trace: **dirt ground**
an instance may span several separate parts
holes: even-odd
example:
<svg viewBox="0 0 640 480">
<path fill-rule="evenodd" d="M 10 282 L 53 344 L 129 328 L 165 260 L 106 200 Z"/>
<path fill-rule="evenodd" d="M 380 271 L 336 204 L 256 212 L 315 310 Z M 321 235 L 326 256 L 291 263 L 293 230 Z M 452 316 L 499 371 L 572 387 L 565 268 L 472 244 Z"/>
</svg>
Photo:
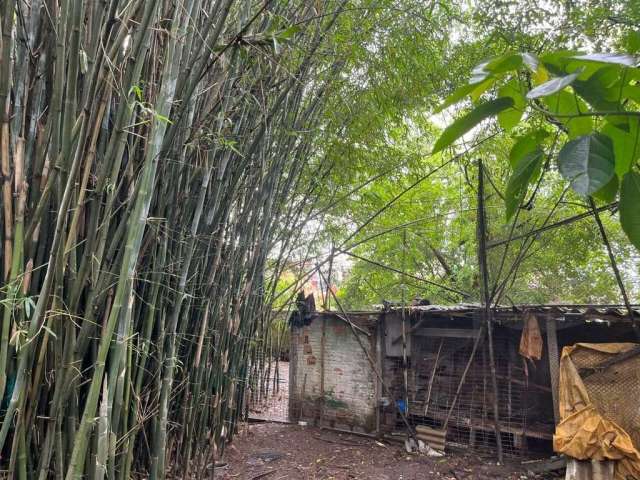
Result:
<svg viewBox="0 0 640 480">
<path fill-rule="evenodd" d="M 228 464 L 215 470 L 215 479 L 266 480 L 339 480 L 356 479 L 401 480 L 435 479 L 444 480 L 519 480 L 543 478 L 527 472 L 520 463 L 512 462 L 501 466 L 490 460 L 467 454 L 451 453 L 442 458 L 434 458 L 418 455 L 408 455 L 399 444 L 382 443 L 370 438 L 311 427 L 277 423 L 263 423 L 244 426 L 225 451 L 224 460 Z"/>
</svg>

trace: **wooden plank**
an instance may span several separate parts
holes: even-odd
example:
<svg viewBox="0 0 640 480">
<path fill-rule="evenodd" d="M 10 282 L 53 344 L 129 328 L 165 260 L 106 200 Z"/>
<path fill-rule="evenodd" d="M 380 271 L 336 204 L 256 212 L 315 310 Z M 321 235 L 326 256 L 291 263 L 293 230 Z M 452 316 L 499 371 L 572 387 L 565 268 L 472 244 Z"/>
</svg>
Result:
<svg viewBox="0 0 640 480">
<path fill-rule="evenodd" d="M 534 473 L 546 473 L 566 468 L 567 462 L 567 458 L 563 456 L 555 456 L 547 459 L 537 460 L 523 461 L 522 464 L 527 470 Z"/>
<path fill-rule="evenodd" d="M 549 368 L 552 391 L 552 395 L 554 410 L 554 418 L 556 425 L 560 422 L 559 407 L 559 355 L 557 339 L 556 324 L 556 319 L 549 317 L 546 320 L 546 327 Z"/>
<path fill-rule="evenodd" d="M 464 329 L 442 328 L 419 328 L 412 333 L 417 336 L 432 337 L 462 338 L 476 338 L 479 330 L 475 329 Z"/>
<path fill-rule="evenodd" d="M 531 382 L 531 381 L 527 382 L 511 377 L 512 376 L 497 375 L 496 378 L 507 381 L 510 383 L 533 388 L 550 393 L 552 392 L 552 388 L 546 386 Z"/>
</svg>

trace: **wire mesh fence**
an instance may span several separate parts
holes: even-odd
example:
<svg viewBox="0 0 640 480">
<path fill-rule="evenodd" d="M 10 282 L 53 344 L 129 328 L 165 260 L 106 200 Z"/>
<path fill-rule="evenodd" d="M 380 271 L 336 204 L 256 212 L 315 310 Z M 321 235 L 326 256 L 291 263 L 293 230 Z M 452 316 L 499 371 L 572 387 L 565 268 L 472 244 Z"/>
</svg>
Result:
<svg viewBox="0 0 640 480">
<path fill-rule="evenodd" d="M 402 358 L 387 358 L 385 364 L 385 378 L 389 379 L 396 399 L 401 399 L 409 420 L 413 426 L 422 425 L 441 430 L 446 425 L 447 444 L 463 446 L 479 452 L 490 453 L 497 451 L 493 405 L 497 403 L 503 450 L 506 455 L 517 457 L 529 455 L 532 450 L 544 451 L 549 448 L 553 430 L 553 415 L 551 393 L 547 380 L 546 359 L 533 363 L 524 359 L 517 354 L 517 339 L 505 332 L 495 337 L 496 376 L 498 397 L 494 399 L 487 343 L 480 346 L 469 366 L 467 376 L 460 386 L 463 373 L 469 362 L 473 345 L 473 339 L 448 338 L 423 338 L 412 343 L 412 353 L 405 368 Z M 407 369 L 407 384 L 405 389 L 403 372 Z"/>
</svg>

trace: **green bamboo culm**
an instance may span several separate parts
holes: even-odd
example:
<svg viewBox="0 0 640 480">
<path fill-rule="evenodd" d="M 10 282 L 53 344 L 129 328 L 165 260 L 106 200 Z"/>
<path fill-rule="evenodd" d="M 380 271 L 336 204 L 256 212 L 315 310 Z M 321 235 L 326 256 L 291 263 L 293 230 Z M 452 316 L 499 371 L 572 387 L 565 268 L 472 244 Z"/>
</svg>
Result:
<svg viewBox="0 0 640 480">
<path fill-rule="evenodd" d="M 268 392 L 271 372 L 281 343 L 282 311 L 288 303 L 278 299 L 276 284 L 313 209 L 318 192 L 317 178 L 332 167 L 312 160 L 316 131 L 313 126 L 325 104 L 324 95 L 338 77 L 331 33 L 346 1 L 161 0 L 156 2 L 105 0 L 6 0 L 0 6 L 0 165 L 2 172 L 0 379 L 0 473 L 23 479 L 205 478 L 246 411 L 246 384 Z"/>
</svg>

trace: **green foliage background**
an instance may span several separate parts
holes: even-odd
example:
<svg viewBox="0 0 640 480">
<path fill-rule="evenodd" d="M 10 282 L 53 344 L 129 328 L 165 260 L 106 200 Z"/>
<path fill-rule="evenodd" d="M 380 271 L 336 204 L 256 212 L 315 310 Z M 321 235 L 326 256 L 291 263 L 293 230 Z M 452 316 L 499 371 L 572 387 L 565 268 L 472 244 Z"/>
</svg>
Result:
<svg viewBox="0 0 640 480">
<path fill-rule="evenodd" d="M 340 286 L 339 296 L 350 309 L 368 308 L 385 300 L 407 300 L 419 296 L 441 304 L 479 299 L 475 223 L 476 211 L 477 159 L 483 159 L 488 176 L 487 205 L 489 242 L 509 237 L 509 226 L 505 220 L 503 199 L 509 177 L 508 156 L 513 140 L 494 122 L 483 125 L 458 141 L 458 153 L 478 142 L 483 142 L 410 190 L 369 224 L 369 218 L 420 177 L 451 159 L 449 153 L 429 154 L 442 128 L 456 118 L 457 110 L 448 109 L 436 115 L 437 107 L 454 89 L 466 83 L 472 68 L 483 60 L 512 51 L 542 52 L 566 48 L 594 51 L 633 50 L 640 24 L 640 10 L 636 2 L 542 2 L 481 0 L 472 4 L 464 2 L 376 2 L 368 5 L 380 12 L 367 17 L 368 23 L 360 23 L 357 16 L 343 17 L 335 48 L 348 50 L 349 65 L 334 89 L 321 129 L 317 157 L 330 160 L 333 167 L 325 185 L 326 203 L 320 245 L 339 244 L 347 238 L 345 249 L 365 238 L 390 230 L 351 249 L 352 253 L 429 280 L 470 293 L 464 297 L 352 257 L 351 273 Z M 596 223 L 589 218 L 540 235 L 517 270 L 517 280 L 509 280 L 501 302 L 622 302 Z M 588 201 L 569 191 L 547 219 L 567 184 L 552 164 L 533 201 L 520 211 L 515 234 L 589 210 Z M 622 233 L 616 216 L 607 213 L 602 216 L 628 289 L 637 298 L 637 254 Z M 491 250 L 489 259 L 492 283 L 501 283 L 514 261 L 521 242 L 516 241 L 506 250 L 502 247 Z M 532 116 L 515 128 L 515 134 L 544 121 Z"/>
</svg>

